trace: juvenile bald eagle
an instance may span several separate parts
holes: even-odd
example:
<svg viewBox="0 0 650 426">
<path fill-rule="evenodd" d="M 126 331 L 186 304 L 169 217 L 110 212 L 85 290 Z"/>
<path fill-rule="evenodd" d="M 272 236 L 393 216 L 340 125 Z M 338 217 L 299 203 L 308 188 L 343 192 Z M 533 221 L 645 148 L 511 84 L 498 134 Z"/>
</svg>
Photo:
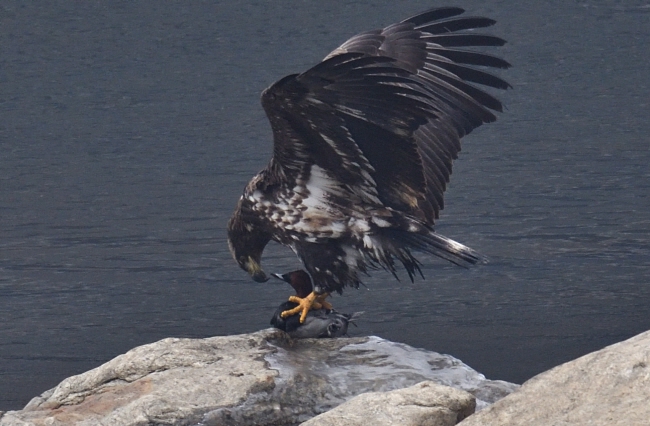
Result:
<svg viewBox="0 0 650 426">
<path fill-rule="evenodd" d="M 263 91 L 261 101 L 272 127 L 274 143 L 273 156 L 268 164 L 246 187 L 228 224 L 229 247 L 235 260 L 258 282 L 268 279 L 260 264 L 263 249 L 272 240 L 290 247 L 297 255 L 312 278 L 315 290 L 296 309 L 283 316 L 302 311 L 302 320 L 314 301 L 322 303 L 325 295 L 348 286 L 359 287 L 361 274 L 378 267 L 396 274 L 395 259 L 402 263 L 411 279 L 420 269 L 411 249 L 428 253 L 458 264 L 474 264 L 483 258 L 474 250 L 434 232 L 434 222 L 443 206 L 443 195 L 460 148 L 460 138 L 482 124 L 496 120 L 492 111 L 502 111 L 501 101 L 471 83 L 502 89 L 510 87 L 504 80 L 485 71 L 488 67 L 507 68 L 509 64 L 498 57 L 465 49 L 472 46 L 502 46 L 506 41 L 493 36 L 477 33 L 474 29 L 493 25 L 496 21 L 481 17 L 460 16 L 464 9 L 447 7 L 427 11 L 382 29 L 358 34 L 333 51 L 321 62 L 305 72 L 287 76 Z"/>
</svg>

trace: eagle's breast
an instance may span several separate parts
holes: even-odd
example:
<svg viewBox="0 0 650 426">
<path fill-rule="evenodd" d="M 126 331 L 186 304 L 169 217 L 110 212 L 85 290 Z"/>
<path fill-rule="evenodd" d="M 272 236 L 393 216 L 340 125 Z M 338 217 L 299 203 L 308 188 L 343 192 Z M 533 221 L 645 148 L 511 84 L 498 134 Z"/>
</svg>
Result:
<svg viewBox="0 0 650 426">
<path fill-rule="evenodd" d="M 252 209 L 269 222 L 270 226 L 275 229 L 278 241 L 282 243 L 289 243 L 293 240 L 299 240 L 309 242 L 318 242 L 334 238 L 337 239 L 343 237 L 361 226 L 360 230 L 368 226 L 358 223 L 360 219 L 358 212 L 351 209 L 341 208 L 341 199 L 346 197 L 345 191 L 337 181 L 329 176 L 326 171 L 316 165 L 312 165 L 296 177 L 294 182 L 272 188 L 269 192 L 258 188 L 247 194 L 247 198 L 252 204 Z"/>
</svg>

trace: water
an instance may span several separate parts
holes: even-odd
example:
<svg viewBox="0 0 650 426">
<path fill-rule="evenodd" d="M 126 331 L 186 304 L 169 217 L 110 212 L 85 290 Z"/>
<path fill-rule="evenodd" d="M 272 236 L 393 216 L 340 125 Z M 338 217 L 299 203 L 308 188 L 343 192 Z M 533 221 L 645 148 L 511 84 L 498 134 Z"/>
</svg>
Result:
<svg viewBox="0 0 650 426">
<path fill-rule="evenodd" d="M 431 2 L 332 1 L 324 5 L 316 2 L 195 2 L 182 5 L 126 2 L 31 5 L 7 0 L 0 5 L 0 312 L 0 409 L 17 409 L 67 376 L 90 369 L 133 347 L 165 337 L 198 337 L 249 332 L 263 328 L 291 288 L 281 283 L 255 284 L 229 259 L 224 226 L 244 185 L 270 158 L 270 130 L 258 100 L 260 91 L 282 76 L 306 69 L 354 33 L 388 24 L 431 6 Z M 549 2 L 525 3 L 468 0 L 461 4 L 473 14 L 487 15 L 500 21 L 490 32 L 510 41 L 499 53 L 515 66 L 503 74 L 516 88 L 501 96 L 509 108 L 498 120 L 465 138 L 461 158 L 457 163 L 437 230 L 488 255 L 491 264 L 467 270 L 424 258 L 426 281 L 396 283 L 388 273 L 375 273 L 367 289 L 351 290 L 333 301 L 342 311 L 367 311 L 354 335 L 370 334 L 455 356 L 492 379 L 520 382 L 548 368 L 650 328 L 650 198 L 650 61 L 650 4 L 646 1 Z M 268 272 L 286 272 L 299 266 L 287 248 L 268 247 L 264 262 Z"/>
</svg>

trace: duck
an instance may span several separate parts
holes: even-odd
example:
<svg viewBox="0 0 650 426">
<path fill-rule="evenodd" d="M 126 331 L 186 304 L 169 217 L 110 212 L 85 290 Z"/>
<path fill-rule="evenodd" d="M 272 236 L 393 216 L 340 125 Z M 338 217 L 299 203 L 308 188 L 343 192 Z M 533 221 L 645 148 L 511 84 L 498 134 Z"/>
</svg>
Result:
<svg viewBox="0 0 650 426">
<path fill-rule="evenodd" d="M 343 337 L 347 335 L 348 327 L 351 323 L 356 326 L 355 321 L 363 312 L 358 312 L 351 314 L 341 313 L 333 309 L 329 303 L 323 300 L 314 303 L 303 323 L 299 312 L 284 318 L 281 313 L 300 305 L 293 297 L 302 299 L 313 291 L 313 284 L 311 278 L 305 270 L 297 270 L 284 274 L 272 273 L 273 277 L 288 283 L 292 286 L 296 294 L 277 308 L 270 322 L 273 327 L 285 331 L 290 337 L 299 339 L 310 338 L 332 338 Z"/>
</svg>

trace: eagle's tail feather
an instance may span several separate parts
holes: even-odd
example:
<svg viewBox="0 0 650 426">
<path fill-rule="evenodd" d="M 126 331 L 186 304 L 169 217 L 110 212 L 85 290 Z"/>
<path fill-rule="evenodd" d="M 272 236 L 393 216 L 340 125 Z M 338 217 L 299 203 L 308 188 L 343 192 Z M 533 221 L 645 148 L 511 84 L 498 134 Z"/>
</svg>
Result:
<svg viewBox="0 0 650 426">
<path fill-rule="evenodd" d="M 413 249 L 434 255 L 460 266 L 467 266 L 471 264 L 483 263 L 487 263 L 487 258 L 476 251 L 464 245 L 444 236 L 431 231 L 424 233 L 418 233 L 392 229 L 389 232 L 392 239 L 401 243 Z"/>
</svg>

